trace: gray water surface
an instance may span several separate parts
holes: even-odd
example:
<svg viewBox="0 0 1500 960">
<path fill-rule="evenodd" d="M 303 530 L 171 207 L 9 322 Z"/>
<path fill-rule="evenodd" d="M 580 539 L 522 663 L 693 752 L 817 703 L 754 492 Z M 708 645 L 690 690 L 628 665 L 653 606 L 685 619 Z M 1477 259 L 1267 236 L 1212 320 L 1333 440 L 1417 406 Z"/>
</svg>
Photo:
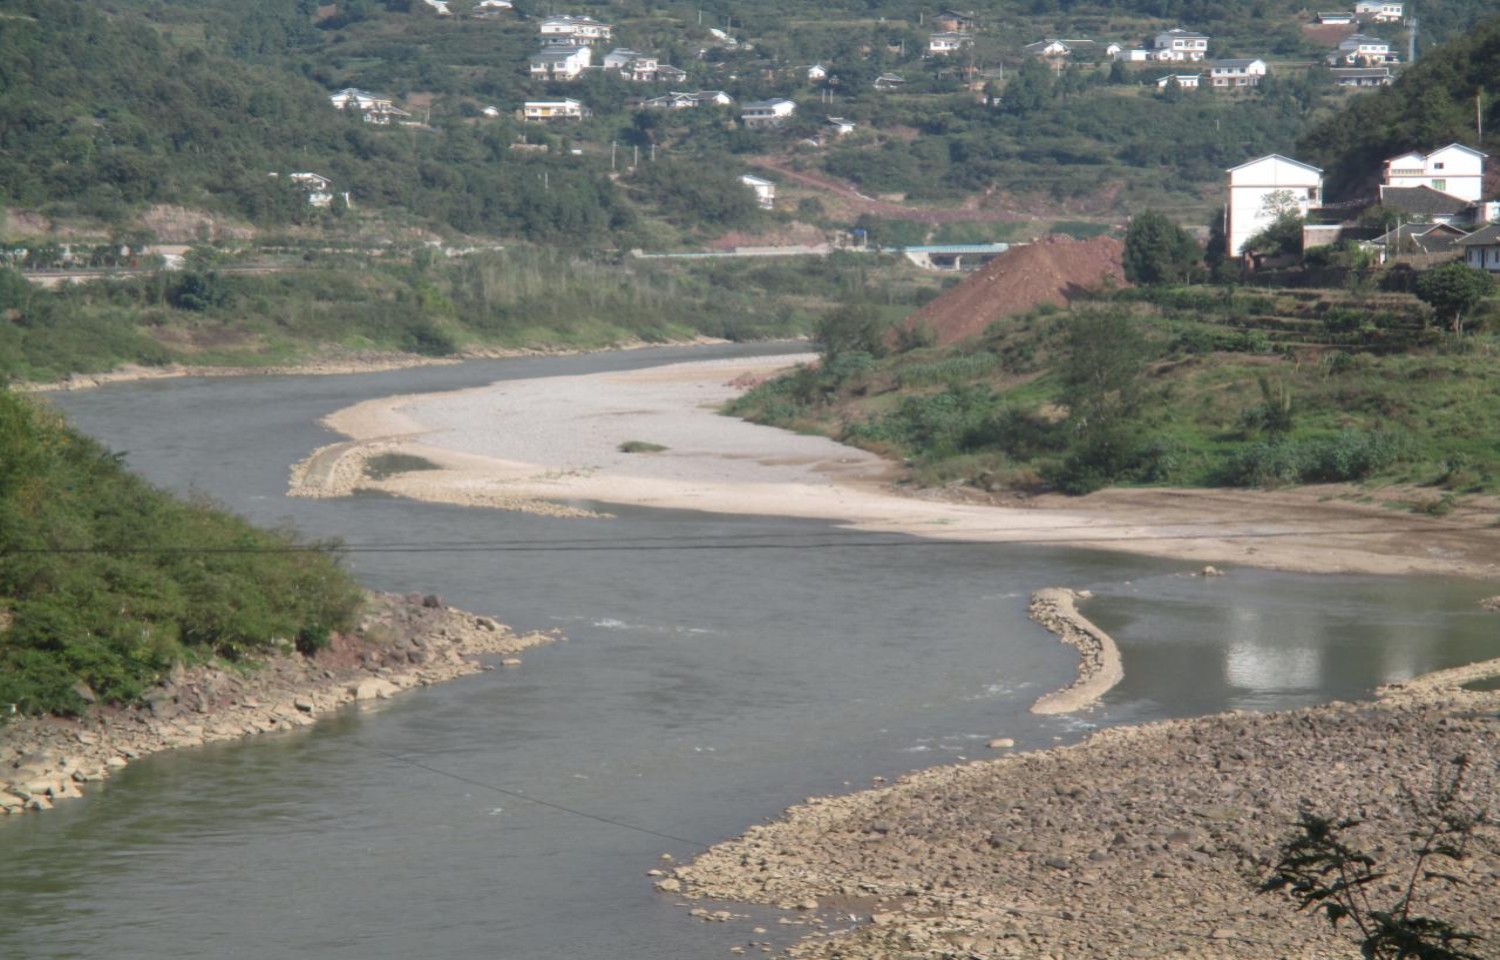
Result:
<svg viewBox="0 0 1500 960">
<path fill-rule="evenodd" d="M 653 889 L 646 874 L 665 852 L 682 859 L 811 795 L 849 790 L 919 767 L 985 755 L 988 738 L 1012 736 L 1023 749 L 1074 739 L 1091 726 L 1240 708 L 1269 709 L 1362 696 L 1379 682 L 1500 654 L 1500 639 L 1475 604 L 1486 587 L 1456 580 L 1297 576 L 1235 568 L 1222 580 L 1186 577 L 1190 564 L 1059 548 L 941 543 L 853 533 L 808 521 L 615 508 L 615 521 L 567 520 L 369 497 L 332 501 L 286 499 L 288 467 L 335 437 L 316 423 L 322 415 L 370 397 L 472 386 L 501 378 L 583 373 L 766 349 L 733 347 L 507 361 L 340 377 L 191 380 L 132 384 L 56 397 L 56 404 L 157 484 L 206 492 L 258 523 L 292 522 L 311 535 L 344 537 L 355 572 L 372 588 L 430 592 L 523 629 L 561 627 L 568 641 L 528 652 L 521 670 L 491 672 L 339 714 L 303 731 L 148 758 L 52 812 L 0 820 L 0 957 L 554 958 L 721 958 L 733 943 L 790 937 L 771 911 L 752 911 L 756 920 L 704 925 Z M 1025 616 L 1029 593 L 1054 584 L 1094 590 L 1088 611 L 1121 642 L 1127 677 L 1098 711 L 1075 718 L 1033 718 L 1029 702 L 1071 679 L 1075 657 Z"/>
</svg>

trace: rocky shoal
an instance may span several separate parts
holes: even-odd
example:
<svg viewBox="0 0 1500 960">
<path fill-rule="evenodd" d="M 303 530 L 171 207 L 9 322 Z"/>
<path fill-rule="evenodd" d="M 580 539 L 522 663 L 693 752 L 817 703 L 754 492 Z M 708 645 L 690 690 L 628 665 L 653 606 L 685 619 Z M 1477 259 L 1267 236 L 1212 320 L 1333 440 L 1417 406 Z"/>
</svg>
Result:
<svg viewBox="0 0 1500 960">
<path fill-rule="evenodd" d="M 1416 808 L 1462 754 L 1470 759 L 1463 806 L 1491 817 L 1474 835 L 1468 859 L 1436 868 L 1456 872 L 1461 884 L 1421 884 L 1423 912 L 1485 936 L 1478 955 L 1500 957 L 1500 833 L 1494 823 L 1500 778 L 1500 692 L 1464 689 L 1469 680 L 1500 674 L 1500 660 L 1385 689 L 1375 703 L 1331 705 L 1276 714 L 1239 713 L 1101 731 L 1079 745 L 915 773 L 888 787 L 841 797 L 807 800 L 780 820 L 710 849 L 689 864 L 662 872 L 657 888 L 702 909 L 702 899 L 773 904 L 817 930 L 788 951 L 793 957 L 868 960 L 1025 957 L 1031 960 L 1171 956 L 1244 960 L 1359 956 L 1359 946 L 1320 916 L 1301 913 L 1282 895 L 1257 893 L 1303 810 L 1362 821 L 1350 839 L 1404 876 L 1411 867 Z M 1394 881 L 1371 890 L 1376 905 L 1394 903 L 1402 885 Z"/>
<path fill-rule="evenodd" d="M 96 706 L 79 718 L 23 718 L 0 726 L 0 814 L 49 809 L 59 800 L 82 796 L 82 785 L 106 778 L 135 759 L 160 751 L 309 726 L 320 716 L 354 702 L 389 698 L 405 690 L 454 679 L 490 668 L 474 657 L 502 656 L 505 667 L 519 666 L 518 652 L 559 638 L 551 633 L 518 634 L 489 618 L 446 607 L 436 596 L 371 595 L 363 620 L 354 634 L 334 636 L 327 648 L 310 657 L 290 652 L 241 668 L 220 663 L 178 668 L 149 692 L 142 706 L 127 708 Z"/>
</svg>

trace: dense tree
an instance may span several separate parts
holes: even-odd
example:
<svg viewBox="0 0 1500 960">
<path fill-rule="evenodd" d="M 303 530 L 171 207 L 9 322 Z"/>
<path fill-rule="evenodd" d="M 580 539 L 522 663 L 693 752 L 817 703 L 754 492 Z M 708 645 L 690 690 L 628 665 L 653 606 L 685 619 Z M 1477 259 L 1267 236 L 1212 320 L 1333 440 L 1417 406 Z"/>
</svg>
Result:
<svg viewBox="0 0 1500 960">
<path fill-rule="evenodd" d="M 1134 283 L 1146 285 L 1180 282 L 1186 279 L 1201 257 L 1201 251 L 1196 241 L 1179 226 L 1157 211 L 1149 210 L 1133 218 L 1127 231 L 1123 254 L 1123 265 L 1126 279 Z"/>
<path fill-rule="evenodd" d="M 1425 271 L 1416 279 L 1415 294 L 1434 309 L 1437 318 L 1448 325 L 1453 333 L 1462 333 L 1465 315 L 1494 290 L 1494 283 L 1489 274 L 1460 262 L 1451 262 Z"/>
</svg>

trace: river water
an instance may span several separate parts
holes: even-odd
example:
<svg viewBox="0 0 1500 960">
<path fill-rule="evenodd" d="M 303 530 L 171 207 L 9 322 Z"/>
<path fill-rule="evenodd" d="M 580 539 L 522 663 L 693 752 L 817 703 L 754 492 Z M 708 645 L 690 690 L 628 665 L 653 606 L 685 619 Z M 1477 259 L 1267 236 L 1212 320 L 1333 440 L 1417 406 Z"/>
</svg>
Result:
<svg viewBox="0 0 1500 960">
<path fill-rule="evenodd" d="M 55 397 L 57 405 L 159 485 L 205 493 L 259 523 L 291 522 L 312 535 L 344 537 L 353 569 L 372 588 L 440 593 L 450 603 L 525 628 L 561 627 L 568 641 L 528 652 L 521 670 L 499 670 L 341 713 L 303 731 L 147 758 L 50 813 L 0 819 L 0 958 L 268 957 L 291 958 L 712 958 L 747 940 L 789 942 L 799 928 L 775 925 L 775 911 L 742 909 L 754 919 L 703 924 L 653 889 L 645 871 L 736 833 L 808 796 L 848 790 L 922 766 L 987 755 L 986 740 L 1007 735 L 1025 749 L 1074 740 L 1091 726 L 1243 708 L 1268 709 L 1362 696 L 1379 682 L 1500 654 L 1500 638 L 1474 602 L 1492 589 L 1462 581 L 1290 575 L 1236 568 L 1224 579 L 1185 578 L 1186 564 L 1062 548 L 940 543 L 854 533 L 807 521 L 626 509 L 613 521 L 559 519 L 368 497 L 318 502 L 284 497 L 289 465 L 336 438 L 316 423 L 322 415 L 371 397 L 473 386 L 502 378 L 567 375 L 768 350 L 719 347 L 497 361 L 375 374 L 144 382 Z M 1127 676 L 1102 708 L 1082 718 L 1033 718 L 1028 703 L 1071 679 L 1075 656 L 1025 616 L 1030 591 L 1055 584 L 1094 590 L 1088 612 L 1121 642 Z"/>
</svg>

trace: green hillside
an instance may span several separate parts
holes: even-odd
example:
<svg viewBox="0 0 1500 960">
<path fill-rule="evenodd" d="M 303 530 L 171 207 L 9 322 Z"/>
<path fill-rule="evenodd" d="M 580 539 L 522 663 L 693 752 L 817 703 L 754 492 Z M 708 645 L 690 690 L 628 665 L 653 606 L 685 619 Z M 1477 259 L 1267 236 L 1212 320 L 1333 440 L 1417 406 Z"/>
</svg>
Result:
<svg viewBox="0 0 1500 960">
<path fill-rule="evenodd" d="M 204 502 L 179 502 L 127 472 L 115 456 L 23 397 L 0 389 L 0 712 L 13 704 L 22 713 L 77 712 L 91 699 L 130 703 L 180 659 L 213 656 L 240 659 L 294 646 L 309 650 L 325 643 L 329 631 L 349 628 L 362 594 L 323 546 L 304 544 L 291 534 L 260 531 Z"/>
</svg>

